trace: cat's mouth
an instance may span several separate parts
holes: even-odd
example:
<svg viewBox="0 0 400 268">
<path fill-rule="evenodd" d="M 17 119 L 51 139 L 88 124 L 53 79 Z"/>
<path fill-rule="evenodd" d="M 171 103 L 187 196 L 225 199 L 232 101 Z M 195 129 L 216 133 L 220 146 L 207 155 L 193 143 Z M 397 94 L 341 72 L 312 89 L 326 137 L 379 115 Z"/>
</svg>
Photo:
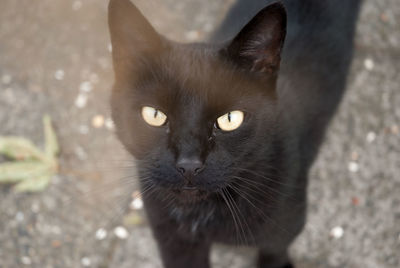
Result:
<svg viewBox="0 0 400 268">
<path fill-rule="evenodd" d="M 209 195 L 209 193 L 196 187 L 192 186 L 185 186 L 179 189 L 174 189 L 173 192 L 179 202 L 186 203 L 193 203 L 206 199 Z"/>
</svg>

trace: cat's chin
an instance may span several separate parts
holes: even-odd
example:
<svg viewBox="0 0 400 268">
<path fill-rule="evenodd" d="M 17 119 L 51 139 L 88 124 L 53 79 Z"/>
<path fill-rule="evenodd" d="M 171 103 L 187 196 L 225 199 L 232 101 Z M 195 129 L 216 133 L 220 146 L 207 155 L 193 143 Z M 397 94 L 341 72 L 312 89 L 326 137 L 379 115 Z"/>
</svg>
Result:
<svg viewBox="0 0 400 268">
<path fill-rule="evenodd" d="M 172 190 L 172 191 L 176 198 L 176 201 L 182 204 L 191 204 L 199 202 L 208 198 L 210 194 L 206 191 L 195 188 L 182 188 L 180 189 L 176 189 Z"/>
</svg>

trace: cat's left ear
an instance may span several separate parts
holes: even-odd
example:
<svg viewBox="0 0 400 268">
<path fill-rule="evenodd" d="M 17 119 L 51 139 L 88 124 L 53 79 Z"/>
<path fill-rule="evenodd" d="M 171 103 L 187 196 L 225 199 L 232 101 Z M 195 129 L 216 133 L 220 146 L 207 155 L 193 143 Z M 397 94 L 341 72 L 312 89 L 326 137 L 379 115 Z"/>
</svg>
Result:
<svg viewBox="0 0 400 268">
<path fill-rule="evenodd" d="M 225 51 L 230 59 L 243 68 L 253 71 L 271 75 L 275 75 L 279 68 L 281 51 L 282 49 L 286 33 L 286 12 L 284 7 L 281 3 L 277 2 L 266 7 L 259 12 L 239 33 L 228 46 Z"/>
</svg>

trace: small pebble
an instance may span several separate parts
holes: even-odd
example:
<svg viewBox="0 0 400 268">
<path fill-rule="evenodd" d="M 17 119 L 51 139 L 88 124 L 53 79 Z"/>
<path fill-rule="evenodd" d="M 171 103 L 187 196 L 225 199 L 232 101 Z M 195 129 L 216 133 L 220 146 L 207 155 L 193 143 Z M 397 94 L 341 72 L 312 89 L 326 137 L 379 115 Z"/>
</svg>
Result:
<svg viewBox="0 0 400 268">
<path fill-rule="evenodd" d="M 107 230 L 106 230 L 102 228 L 101 228 L 96 231 L 96 235 L 95 236 L 97 240 L 104 240 L 107 236 Z"/>
<path fill-rule="evenodd" d="M 129 235 L 127 230 L 125 230 L 127 229 L 121 226 L 119 226 L 114 229 L 114 234 L 120 239 L 124 239 L 128 238 L 128 234 Z"/>
<path fill-rule="evenodd" d="M 38 203 L 32 203 L 31 208 L 31 209 L 34 213 L 38 213 L 40 211 L 40 207 Z"/>
<path fill-rule="evenodd" d="M 55 225 L 51 227 L 51 232 L 58 235 L 62 233 L 62 231 L 60 227 Z"/>
<path fill-rule="evenodd" d="M 82 2 L 80 1 L 74 1 L 72 5 L 73 10 L 77 11 L 78 10 L 82 7 Z"/>
<path fill-rule="evenodd" d="M 353 161 L 357 161 L 359 158 L 359 154 L 356 152 L 352 152 L 351 157 L 351 158 Z"/>
<path fill-rule="evenodd" d="M 385 13 L 381 13 L 380 19 L 382 19 L 380 20 L 384 22 L 387 23 L 389 19 L 387 15 Z"/>
<path fill-rule="evenodd" d="M 61 247 L 61 243 L 62 245 L 61 241 L 57 240 L 53 240 L 52 242 L 52 246 L 53 248 L 57 248 Z"/>
<path fill-rule="evenodd" d="M 105 127 L 109 130 L 114 130 L 115 126 L 113 120 L 111 118 L 107 118 L 104 123 L 105 123 Z"/>
<path fill-rule="evenodd" d="M 82 160 L 86 160 L 88 156 L 87 155 L 87 154 L 82 147 L 78 146 L 75 149 L 75 153 L 78 158 L 78 159 Z"/>
<path fill-rule="evenodd" d="M 23 256 L 22 258 L 21 256 L 21 262 L 25 265 L 31 265 L 32 263 L 31 259 L 29 259 L 31 258 L 27 256 Z"/>
<path fill-rule="evenodd" d="M 330 232 L 330 236 L 336 239 L 338 239 L 342 237 L 344 233 L 344 231 L 342 227 L 338 226 L 334 227 Z"/>
<path fill-rule="evenodd" d="M 391 132 L 396 135 L 398 135 L 400 131 L 399 126 L 395 125 L 391 126 Z"/>
<path fill-rule="evenodd" d="M 88 97 L 86 94 L 80 93 L 77 97 L 75 101 L 75 106 L 79 108 L 83 108 L 85 107 L 87 103 Z"/>
<path fill-rule="evenodd" d="M 192 30 L 194 31 L 190 31 L 186 33 L 186 39 L 190 41 L 194 41 L 199 39 L 200 37 L 200 32 L 198 31 Z"/>
<path fill-rule="evenodd" d="M 79 126 L 79 132 L 83 135 L 87 135 L 89 132 L 89 127 L 86 125 L 83 125 Z"/>
<path fill-rule="evenodd" d="M 54 75 L 55 79 L 60 81 L 63 80 L 65 75 L 64 71 L 60 69 L 61 70 L 57 70 Z"/>
<path fill-rule="evenodd" d="M 18 222 L 22 222 L 25 218 L 23 213 L 21 212 L 17 212 L 16 217 L 15 217 Z"/>
<path fill-rule="evenodd" d="M 104 116 L 100 115 L 97 115 L 92 118 L 92 126 L 96 128 L 100 128 L 104 126 L 105 121 Z"/>
<path fill-rule="evenodd" d="M 6 85 L 10 84 L 12 80 L 12 77 L 9 75 L 6 74 L 2 76 L 2 83 Z"/>
<path fill-rule="evenodd" d="M 374 140 L 375 142 L 376 137 L 376 133 L 371 131 L 371 132 L 368 133 L 366 137 L 367 142 L 372 143 Z"/>
<path fill-rule="evenodd" d="M 81 260 L 81 264 L 86 267 L 92 266 L 91 265 L 91 259 L 87 257 L 83 257 Z"/>
<path fill-rule="evenodd" d="M 131 208 L 131 209 L 135 210 L 139 210 L 143 208 L 143 200 L 139 197 L 136 198 L 132 201 L 130 206 Z"/>
<path fill-rule="evenodd" d="M 368 58 L 364 60 L 364 67 L 369 71 L 373 70 L 374 66 L 375 65 L 373 60 L 369 58 Z"/>
<path fill-rule="evenodd" d="M 361 203 L 360 202 L 359 198 L 355 197 L 353 197 L 352 200 L 352 204 L 356 206 L 357 206 Z"/>
<path fill-rule="evenodd" d="M 390 134 L 391 132 L 391 128 L 389 127 L 385 127 L 383 131 L 384 131 L 385 134 Z"/>
<path fill-rule="evenodd" d="M 93 87 L 91 83 L 88 81 L 83 82 L 81 83 L 79 88 L 81 92 L 85 92 L 87 93 L 91 91 L 92 91 Z"/>
<path fill-rule="evenodd" d="M 359 171 L 359 164 L 353 161 L 351 161 L 350 163 L 349 161 L 348 167 L 349 171 L 355 173 Z"/>
</svg>

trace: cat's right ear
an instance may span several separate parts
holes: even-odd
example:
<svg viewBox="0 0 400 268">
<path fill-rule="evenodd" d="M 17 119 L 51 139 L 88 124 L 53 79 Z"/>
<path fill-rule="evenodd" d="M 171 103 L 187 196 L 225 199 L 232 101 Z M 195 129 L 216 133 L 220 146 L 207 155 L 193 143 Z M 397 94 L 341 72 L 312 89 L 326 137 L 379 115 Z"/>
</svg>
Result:
<svg viewBox="0 0 400 268">
<path fill-rule="evenodd" d="M 108 20 L 111 39 L 113 60 L 116 73 L 121 65 L 130 64 L 136 64 L 136 61 L 147 56 L 153 55 L 162 49 L 162 38 L 155 30 L 138 9 L 137 7 L 130 2 L 130 0 L 110 0 L 108 11 Z"/>
</svg>

